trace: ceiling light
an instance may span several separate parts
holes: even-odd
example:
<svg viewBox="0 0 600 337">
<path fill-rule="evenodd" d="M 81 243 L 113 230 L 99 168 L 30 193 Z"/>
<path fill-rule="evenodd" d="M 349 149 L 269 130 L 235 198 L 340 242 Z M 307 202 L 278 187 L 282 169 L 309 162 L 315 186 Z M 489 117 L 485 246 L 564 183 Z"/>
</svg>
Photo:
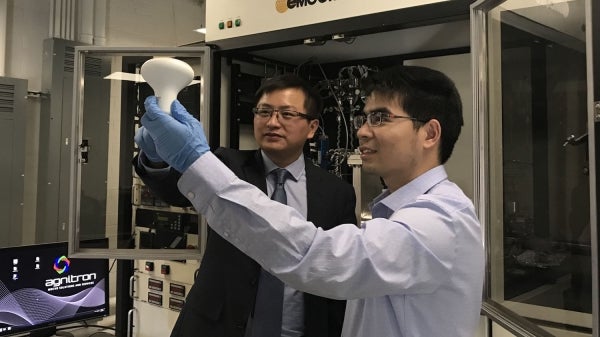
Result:
<svg viewBox="0 0 600 337">
<path fill-rule="evenodd" d="M 145 81 L 140 74 L 127 73 L 123 72 L 114 72 L 109 75 L 104 77 L 106 79 L 120 80 L 139 82 L 145 82 Z"/>
<path fill-rule="evenodd" d="M 141 75 L 142 74 L 127 73 L 123 72 L 114 72 L 104 77 L 104 79 L 116 80 L 125 81 L 131 81 L 135 82 L 140 83 L 146 82 Z M 199 75 L 198 78 L 191 81 L 189 85 L 192 85 L 200 83 Z"/>
</svg>

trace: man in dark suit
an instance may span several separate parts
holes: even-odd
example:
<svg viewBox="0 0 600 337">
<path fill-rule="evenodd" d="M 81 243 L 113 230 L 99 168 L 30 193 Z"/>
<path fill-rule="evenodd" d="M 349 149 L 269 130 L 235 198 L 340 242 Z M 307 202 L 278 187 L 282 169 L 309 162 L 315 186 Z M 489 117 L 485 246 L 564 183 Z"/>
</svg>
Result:
<svg viewBox="0 0 600 337">
<path fill-rule="evenodd" d="M 294 75 L 281 75 L 264 82 L 257 92 L 257 104 L 254 110 L 254 135 L 260 149 L 243 151 L 224 148 L 216 149 L 215 154 L 240 178 L 256 186 L 270 196 L 274 183 L 268 176 L 273 168 L 286 168 L 291 175 L 285 184 L 288 196 L 287 204 L 295 208 L 317 227 L 330 228 L 332 224 L 356 223 L 355 210 L 356 197 L 351 185 L 311 163 L 310 159 L 304 157 L 303 150 L 306 140 L 312 138 L 317 130 L 322 103 L 318 93 L 305 81 Z M 187 297 L 185 305 L 173 329 L 171 337 L 201 336 L 206 337 L 278 337 L 282 336 L 315 337 L 340 337 L 344 314 L 345 301 L 334 300 L 303 293 L 286 286 L 282 309 L 281 333 L 276 336 L 258 336 L 252 331 L 255 315 L 260 308 L 255 306 L 257 291 L 263 278 L 260 265 L 209 229 L 206 248 L 195 282 Z M 147 167 L 155 167 L 161 160 L 157 153 L 140 154 L 140 160 L 134 158 L 134 165 L 139 176 L 163 200 L 177 206 L 189 206 L 189 202 L 178 190 L 176 184 L 180 174 L 173 169 L 154 170 Z M 146 135 L 138 133 L 135 140 L 139 144 L 145 144 L 144 149 L 153 149 L 152 140 Z"/>
</svg>

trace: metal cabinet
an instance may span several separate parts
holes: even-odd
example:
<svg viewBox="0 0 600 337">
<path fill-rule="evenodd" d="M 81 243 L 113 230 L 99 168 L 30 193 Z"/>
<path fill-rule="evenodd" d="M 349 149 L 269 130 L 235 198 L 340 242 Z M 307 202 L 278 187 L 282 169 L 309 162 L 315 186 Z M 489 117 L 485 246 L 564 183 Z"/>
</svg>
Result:
<svg viewBox="0 0 600 337">
<path fill-rule="evenodd" d="M 479 1 L 472 5 L 472 47 L 474 74 L 476 149 L 476 203 L 486 232 L 487 272 L 483 311 L 497 323 L 517 336 L 598 336 L 598 274 L 596 172 L 596 132 L 598 95 L 592 92 L 598 81 L 593 75 L 598 57 L 594 52 L 594 35 L 598 30 L 592 18 L 592 1 L 532 1 L 510 0 L 506 1 Z"/>
</svg>

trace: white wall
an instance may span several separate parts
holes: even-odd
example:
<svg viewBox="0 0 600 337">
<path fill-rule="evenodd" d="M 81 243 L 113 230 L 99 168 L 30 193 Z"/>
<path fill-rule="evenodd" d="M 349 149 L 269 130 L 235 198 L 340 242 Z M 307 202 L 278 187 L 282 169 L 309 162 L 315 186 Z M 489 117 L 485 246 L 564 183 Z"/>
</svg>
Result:
<svg viewBox="0 0 600 337">
<path fill-rule="evenodd" d="M 182 46 L 204 40 L 204 35 L 192 31 L 204 24 L 204 0 L 153 0 L 149 1 L 131 0 L 108 0 L 107 31 L 106 45 L 113 46 L 156 46 L 167 47 Z"/>
</svg>

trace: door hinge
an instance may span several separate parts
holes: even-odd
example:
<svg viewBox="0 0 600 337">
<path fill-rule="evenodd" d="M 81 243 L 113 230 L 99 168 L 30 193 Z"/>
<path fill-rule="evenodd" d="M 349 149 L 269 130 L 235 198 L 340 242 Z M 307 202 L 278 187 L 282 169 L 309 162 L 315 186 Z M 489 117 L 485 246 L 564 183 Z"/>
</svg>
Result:
<svg viewBox="0 0 600 337">
<path fill-rule="evenodd" d="M 89 161 L 89 156 L 88 158 L 89 152 L 89 144 L 87 139 L 83 139 L 82 142 L 79 147 L 80 147 L 80 160 L 81 164 L 87 164 Z"/>
</svg>

